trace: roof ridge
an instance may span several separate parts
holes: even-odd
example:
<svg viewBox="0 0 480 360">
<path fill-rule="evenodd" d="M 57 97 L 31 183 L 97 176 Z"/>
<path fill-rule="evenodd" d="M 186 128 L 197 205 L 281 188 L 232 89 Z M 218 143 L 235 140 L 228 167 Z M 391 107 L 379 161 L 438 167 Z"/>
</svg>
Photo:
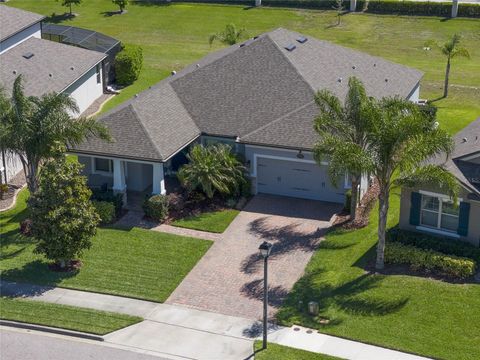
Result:
<svg viewBox="0 0 480 360">
<path fill-rule="evenodd" d="M 295 109 L 266 124 L 254 130 L 240 138 L 240 142 L 242 138 L 247 137 L 260 131 L 276 123 L 293 114 L 301 110 L 314 103 L 316 102 L 313 100 Z"/>
<path fill-rule="evenodd" d="M 164 159 L 163 155 L 158 148 L 158 147 L 151 137 L 145 126 L 141 120 L 133 105 L 134 104 L 130 104 L 126 107 L 130 107 L 133 114 L 140 125 L 144 133 L 153 147 L 156 151 L 159 156 L 162 160 Z"/>
</svg>

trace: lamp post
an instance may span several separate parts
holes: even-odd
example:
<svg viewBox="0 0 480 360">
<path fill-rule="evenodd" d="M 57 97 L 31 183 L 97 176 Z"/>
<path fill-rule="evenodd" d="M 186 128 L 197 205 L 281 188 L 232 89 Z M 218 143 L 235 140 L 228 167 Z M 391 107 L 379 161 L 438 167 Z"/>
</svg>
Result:
<svg viewBox="0 0 480 360">
<path fill-rule="evenodd" d="M 268 266 L 268 257 L 270 256 L 271 250 L 273 245 L 271 243 L 264 241 L 259 248 L 260 252 L 264 259 L 264 293 L 263 302 L 264 300 L 263 309 L 263 349 L 267 349 L 267 339 L 268 317 L 268 284 L 267 280 Z"/>
</svg>

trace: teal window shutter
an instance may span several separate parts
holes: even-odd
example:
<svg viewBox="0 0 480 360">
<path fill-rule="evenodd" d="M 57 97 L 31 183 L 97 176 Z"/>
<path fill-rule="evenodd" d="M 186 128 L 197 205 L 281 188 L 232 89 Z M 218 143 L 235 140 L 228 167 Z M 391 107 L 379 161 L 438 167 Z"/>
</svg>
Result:
<svg viewBox="0 0 480 360">
<path fill-rule="evenodd" d="M 418 226 L 420 223 L 421 200 L 421 194 L 417 192 L 411 192 L 411 198 L 410 217 L 410 221 L 409 221 L 411 225 Z"/>
<path fill-rule="evenodd" d="M 470 203 L 464 202 L 460 202 L 459 211 L 459 224 L 458 228 L 457 233 L 462 236 L 467 236 L 468 234 L 469 221 Z"/>
</svg>

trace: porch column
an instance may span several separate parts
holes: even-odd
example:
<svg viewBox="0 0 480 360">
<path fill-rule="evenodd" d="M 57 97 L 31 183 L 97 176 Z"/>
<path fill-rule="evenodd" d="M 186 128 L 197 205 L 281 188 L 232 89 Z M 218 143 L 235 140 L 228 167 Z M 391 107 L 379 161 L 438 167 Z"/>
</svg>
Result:
<svg viewBox="0 0 480 360">
<path fill-rule="evenodd" d="M 164 174 L 163 163 L 154 163 L 153 165 L 152 163 L 153 169 L 153 175 L 152 190 L 152 194 L 162 194 L 162 195 L 166 194 L 165 184 L 164 179 Z"/>
<path fill-rule="evenodd" d="M 451 18 L 456 18 L 458 13 L 458 9 L 459 5 L 458 0 L 454 0 L 452 1 Z"/>
<path fill-rule="evenodd" d="M 127 201 L 126 194 L 126 186 L 124 166 L 123 161 L 122 161 L 118 159 L 113 159 L 113 192 L 116 193 L 121 193 L 123 197 L 124 206 L 125 206 Z"/>
<path fill-rule="evenodd" d="M 350 12 L 355 12 L 356 10 L 356 0 L 350 0 Z"/>
</svg>

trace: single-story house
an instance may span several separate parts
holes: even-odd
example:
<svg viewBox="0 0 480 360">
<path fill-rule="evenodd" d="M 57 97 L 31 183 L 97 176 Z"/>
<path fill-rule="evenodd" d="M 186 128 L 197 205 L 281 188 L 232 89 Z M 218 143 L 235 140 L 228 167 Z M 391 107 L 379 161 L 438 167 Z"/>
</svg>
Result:
<svg viewBox="0 0 480 360">
<path fill-rule="evenodd" d="M 455 205 L 445 191 L 435 186 L 423 187 L 413 189 L 403 188 L 401 196 L 400 228 L 415 231 L 434 234 L 454 239 L 462 240 L 480 247 L 480 118 L 479 118 L 454 136 L 455 148 L 450 157 L 438 156 L 428 161 L 433 164 L 441 165 L 455 176 L 460 186 L 459 205 Z"/>
<path fill-rule="evenodd" d="M 68 94 L 76 101 L 81 114 L 102 95 L 105 87 L 103 73 L 103 62 L 107 55 L 101 52 L 93 51 L 48 40 L 42 39 L 42 22 L 44 16 L 0 4 L 0 87 L 4 88 L 7 94 L 11 93 L 14 81 L 19 75 L 23 76 L 24 90 L 27 96 L 41 96 L 49 92 L 64 93 Z M 3 154 L 0 159 L 1 167 L 6 165 L 7 179 L 9 179 L 21 170 L 21 164 L 17 156 L 6 152 L 4 161 Z"/>
<path fill-rule="evenodd" d="M 343 99 L 347 93 L 349 77 L 356 76 L 364 82 L 368 95 L 378 98 L 386 96 L 398 96 L 418 102 L 421 72 L 417 70 L 357 51 L 280 28 L 213 53 L 167 78 L 105 114 L 99 120 L 108 127 L 115 141 L 111 143 L 92 138 L 70 150 L 79 156 L 92 185 L 108 185 L 118 192 L 129 190 L 165 193 L 165 175 L 174 173 L 186 150 L 193 143 L 207 144 L 217 142 L 231 144 L 235 151 L 244 156 L 255 193 L 264 193 L 341 203 L 350 184 L 347 176 L 339 182 L 341 186 L 333 187 L 328 175 L 328 163 L 316 164 L 311 152 L 318 138 L 312 124 L 318 112 L 314 99 L 315 92 L 327 88 Z M 362 192 L 368 187 L 366 178 L 361 185 Z"/>
</svg>

